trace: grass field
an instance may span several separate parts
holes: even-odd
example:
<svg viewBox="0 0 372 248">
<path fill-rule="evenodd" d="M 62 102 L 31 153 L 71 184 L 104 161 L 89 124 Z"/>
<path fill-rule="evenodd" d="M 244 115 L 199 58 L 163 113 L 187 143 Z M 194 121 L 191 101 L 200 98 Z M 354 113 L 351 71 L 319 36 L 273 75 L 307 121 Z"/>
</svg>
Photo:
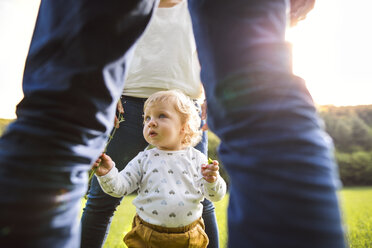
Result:
<svg viewBox="0 0 372 248">
<path fill-rule="evenodd" d="M 372 248 L 372 187 L 356 187 L 354 188 L 346 188 L 341 191 L 341 203 L 344 215 L 345 228 L 347 232 L 347 237 L 349 242 L 350 248 Z"/>
<path fill-rule="evenodd" d="M 340 193 L 340 197 L 346 232 L 350 248 L 372 248 L 372 187 L 359 187 L 357 188 L 345 188 Z M 126 247 L 122 240 L 125 234 L 130 230 L 131 222 L 135 212 L 135 208 L 131 203 L 135 196 L 127 196 L 123 201 L 116 213 L 111 226 L 110 232 L 104 247 L 107 248 L 121 248 Z M 225 248 L 227 240 L 227 220 L 226 211 L 228 204 L 228 197 L 225 197 L 222 201 L 215 203 L 217 220 L 219 228 L 221 248 Z"/>
</svg>

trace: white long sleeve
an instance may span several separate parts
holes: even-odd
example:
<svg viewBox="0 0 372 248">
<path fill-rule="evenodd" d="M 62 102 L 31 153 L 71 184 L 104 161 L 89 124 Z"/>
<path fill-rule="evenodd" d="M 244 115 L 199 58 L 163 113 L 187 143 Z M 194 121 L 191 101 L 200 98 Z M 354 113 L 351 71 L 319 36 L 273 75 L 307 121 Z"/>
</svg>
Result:
<svg viewBox="0 0 372 248">
<path fill-rule="evenodd" d="M 97 176 L 98 181 L 103 191 L 111 196 L 119 198 L 129 194 L 135 191 L 139 186 L 141 179 L 142 174 L 141 171 L 141 167 L 139 163 L 134 161 L 138 161 L 137 157 L 139 157 L 141 153 L 140 153 L 119 173 L 117 168 L 114 166 L 106 175 L 102 176 Z"/>
<path fill-rule="evenodd" d="M 202 180 L 204 181 L 201 186 L 203 195 L 209 200 L 213 202 L 220 201 L 225 196 L 226 192 L 226 183 L 220 175 L 218 175 L 217 179 L 215 182 L 211 183 L 207 182 L 208 181 Z"/>
<path fill-rule="evenodd" d="M 201 153 L 193 148 L 189 148 L 179 151 L 165 151 L 155 148 L 139 153 L 119 174 L 115 167 L 106 175 L 98 178 L 99 183 L 105 192 L 115 197 L 120 197 L 130 193 L 138 188 L 138 196 L 132 201 L 137 209 L 137 214 L 144 220 L 152 224 L 170 227 L 176 227 L 188 225 L 197 219 L 201 216 L 203 207 L 200 202 L 206 197 L 212 201 L 216 201 L 222 199 L 226 192 L 226 185 L 223 179 L 219 176 L 216 182 L 212 183 L 208 183 L 202 178 L 201 171 L 201 165 L 207 163 L 207 158 Z"/>
</svg>

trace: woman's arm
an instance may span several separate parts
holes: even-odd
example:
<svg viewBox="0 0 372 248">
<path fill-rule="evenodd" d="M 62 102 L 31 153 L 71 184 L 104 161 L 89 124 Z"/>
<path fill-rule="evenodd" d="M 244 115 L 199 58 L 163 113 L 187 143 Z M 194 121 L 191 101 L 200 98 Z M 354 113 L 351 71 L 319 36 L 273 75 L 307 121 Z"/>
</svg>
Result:
<svg viewBox="0 0 372 248">
<path fill-rule="evenodd" d="M 172 7 L 176 5 L 181 2 L 183 1 L 181 0 L 160 0 L 159 4 L 159 8 L 167 8 Z"/>
</svg>

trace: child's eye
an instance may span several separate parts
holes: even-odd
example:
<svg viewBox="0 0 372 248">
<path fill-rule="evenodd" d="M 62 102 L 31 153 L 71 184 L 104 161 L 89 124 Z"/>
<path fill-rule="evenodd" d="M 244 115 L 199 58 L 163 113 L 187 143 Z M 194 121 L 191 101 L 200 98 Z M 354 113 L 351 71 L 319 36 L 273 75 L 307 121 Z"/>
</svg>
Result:
<svg viewBox="0 0 372 248">
<path fill-rule="evenodd" d="M 149 117 L 151 116 L 145 116 L 144 119 L 145 122 L 149 122 L 151 118 Z"/>
<path fill-rule="evenodd" d="M 166 115 L 165 114 L 161 114 L 160 113 L 159 118 L 166 118 Z"/>
</svg>

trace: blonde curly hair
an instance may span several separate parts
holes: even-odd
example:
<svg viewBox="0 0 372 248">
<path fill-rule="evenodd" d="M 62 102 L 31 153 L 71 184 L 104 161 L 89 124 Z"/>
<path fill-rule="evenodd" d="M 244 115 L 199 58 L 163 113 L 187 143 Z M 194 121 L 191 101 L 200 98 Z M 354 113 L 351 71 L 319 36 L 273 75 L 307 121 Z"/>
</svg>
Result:
<svg viewBox="0 0 372 248">
<path fill-rule="evenodd" d="M 173 105 L 176 110 L 180 115 L 182 124 L 184 125 L 184 134 L 185 132 L 184 140 L 181 142 L 185 147 L 190 146 L 194 146 L 200 142 L 201 138 L 202 131 L 200 130 L 201 120 L 197 108 L 192 100 L 187 96 L 179 90 L 169 90 L 165 91 L 160 91 L 153 94 L 145 101 L 143 110 L 145 111 L 147 108 L 161 102 L 165 102 Z"/>
</svg>

